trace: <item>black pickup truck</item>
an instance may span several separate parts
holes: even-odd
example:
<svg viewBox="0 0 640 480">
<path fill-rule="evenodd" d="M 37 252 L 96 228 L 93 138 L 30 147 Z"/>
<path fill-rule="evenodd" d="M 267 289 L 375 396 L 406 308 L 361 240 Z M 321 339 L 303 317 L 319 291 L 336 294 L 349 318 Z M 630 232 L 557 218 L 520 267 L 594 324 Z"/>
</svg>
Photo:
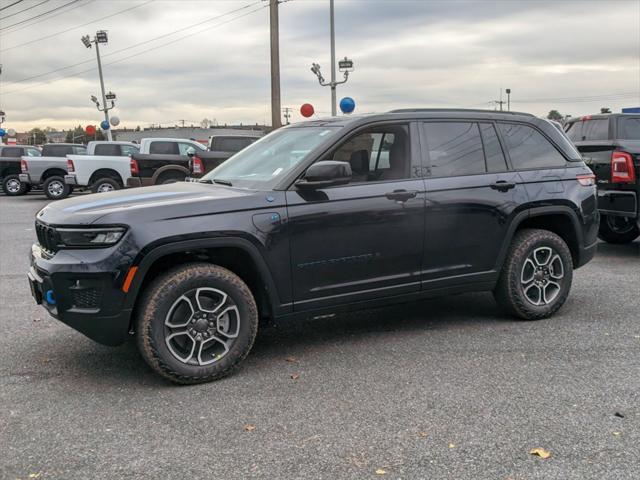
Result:
<svg viewBox="0 0 640 480">
<path fill-rule="evenodd" d="M 208 149 L 206 152 L 193 152 L 191 160 L 189 164 L 190 176 L 194 179 L 200 178 L 204 175 L 220 165 L 236 153 L 242 150 L 256 141 L 262 136 L 262 132 L 248 132 L 241 135 L 213 135 L 209 138 Z"/>
<path fill-rule="evenodd" d="M 16 196 L 25 194 L 31 189 L 30 185 L 24 182 L 20 181 L 19 176 L 21 172 L 21 156 L 30 156 L 37 157 L 41 156 L 40 150 L 36 146 L 18 145 L 0 145 L 0 180 L 4 194 L 8 196 Z"/>
<path fill-rule="evenodd" d="M 634 241 L 640 234 L 640 114 L 603 114 L 585 116 L 569 120 L 565 126 L 565 131 L 583 156 L 585 162 L 595 174 L 598 190 L 598 205 L 601 215 L 599 234 L 600 238 L 611 243 L 628 243 Z"/>
</svg>

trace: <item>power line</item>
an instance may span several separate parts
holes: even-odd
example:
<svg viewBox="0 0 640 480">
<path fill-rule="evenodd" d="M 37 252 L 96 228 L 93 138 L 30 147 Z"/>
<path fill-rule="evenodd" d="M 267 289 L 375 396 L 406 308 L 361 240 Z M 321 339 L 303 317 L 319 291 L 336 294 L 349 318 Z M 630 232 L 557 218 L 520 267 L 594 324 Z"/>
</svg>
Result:
<svg viewBox="0 0 640 480">
<path fill-rule="evenodd" d="M 49 14 L 53 12 L 64 8 L 69 5 L 77 2 L 81 0 L 71 0 L 71 1 L 61 6 L 56 7 L 46 12 L 44 12 L 35 16 L 15 23 L 5 27 L 2 28 L 4 29 L 8 29 L 17 25 L 19 25 L 30 21 Z"/>
<path fill-rule="evenodd" d="M 268 7 L 270 5 L 262 5 L 262 6 L 235 17 L 222 22 L 218 24 L 207 27 L 199 31 L 187 34 L 174 40 L 158 45 L 119 59 L 103 64 L 106 65 L 112 65 L 149 52 L 177 42 L 208 30 L 222 26 L 256 12 Z M 73 73 L 47 81 L 17 89 L 4 92 L 3 95 L 14 93 L 49 84 L 65 79 L 78 76 L 95 70 L 95 67 L 89 69 Z M 126 50 L 134 46 L 119 50 L 121 51 Z M 114 52 L 108 55 L 112 55 L 118 52 Z M 81 62 L 85 64 L 89 62 Z"/>
<path fill-rule="evenodd" d="M 261 2 L 255 2 L 230 11 L 184 27 L 169 33 L 158 36 L 103 55 L 105 57 L 112 56 L 123 52 L 176 34 L 181 32 L 204 24 L 232 14 L 256 5 Z M 10 82 L 11 85 L 21 83 L 48 75 L 54 73 L 92 62 L 93 60 L 84 61 L 62 67 L 46 72 L 21 79 L 16 81 Z"/>
<path fill-rule="evenodd" d="M 2 11 L 11 7 L 22 2 L 23 0 L 17 0 L 17 1 L 11 4 L 4 7 L 0 8 L 0 11 Z"/>
<path fill-rule="evenodd" d="M 38 42 L 42 40 L 48 39 L 58 35 L 63 34 L 76 29 L 98 22 L 141 7 L 147 5 L 155 0 L 149 0 L 145 2 L 114 13 L 73 27 L 45 36 L 26 42 L 5 48 L 0 50 L 0 52 L 3 52 L 11 50 Z"/>
<path fill-rule="evenodd" d="M 2 21 L 13 16 L 17 15 L 21 13 L 37 7 L 51 0 L 44 0 L 39 3 L 35 5 L 33 5 L 17 12 L 11 14 L 1 18 L 0 17 L 0 21 Z"/>
<path fill-rule="evenodd" d="M 96 0 L 86 0 L 86 3 L 79 3 L 57 13 L 54 13 L 38 20 L 37 19 L 28 24 L 15 28 L 8 32 L 5 32 L 6 28 L 3 27 L 3 35 L 5 36 L 31 27 L 39 23 L 47 21 L 56 17 L 67 13 L 75 9 L 86 6 Z M 62 6 L 59 8 L 63 8 L 66 6 Z"/>
</svg>

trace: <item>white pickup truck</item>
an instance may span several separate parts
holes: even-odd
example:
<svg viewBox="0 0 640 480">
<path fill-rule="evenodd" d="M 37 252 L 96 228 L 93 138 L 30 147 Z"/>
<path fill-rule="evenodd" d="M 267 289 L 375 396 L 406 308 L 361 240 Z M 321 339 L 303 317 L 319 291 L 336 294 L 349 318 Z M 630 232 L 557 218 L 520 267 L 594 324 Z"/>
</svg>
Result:
<svg viewBox="0 0 640 480">
<path fill-rule="evenodd" d="M 109 142 L 103 141 L 88 142 L 86 155 L 66 155 L 66 162 L 67 174 L 64 178 L 65 184 L 75 189 L 89 189 L 95 193 L 111 191 L 124 188 L 131 172 L 130 165 L 130 155 L 138 152 L 139 148 L 136 144 L 130 142 L 116 141 Z"/>
</svg>

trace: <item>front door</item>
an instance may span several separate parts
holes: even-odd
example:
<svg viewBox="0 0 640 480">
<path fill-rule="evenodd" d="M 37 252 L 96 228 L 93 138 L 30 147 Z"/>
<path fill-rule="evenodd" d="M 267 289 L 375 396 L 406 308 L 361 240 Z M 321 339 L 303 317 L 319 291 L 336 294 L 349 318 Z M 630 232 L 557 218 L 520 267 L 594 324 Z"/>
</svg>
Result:
<svg viewBox="0 0 640 480">
<path fill-rule="evenodd" d="M 357 132 L 339 144 L 337 148 L 323 156 L 323 160 L 350 161 L 353 175 L 349 184 L 305 192 L 292 188 L 287 194 L 292 270 L 294 309 L 298 311 L 350 302 L 419 291 L 420 287 L 419 274 L 424 233 L 424 181 L 421 177 L 420 156 L 415 140 L 417 135 L 411 135 L 411 124 L 384 124 Z"/>
</svg>

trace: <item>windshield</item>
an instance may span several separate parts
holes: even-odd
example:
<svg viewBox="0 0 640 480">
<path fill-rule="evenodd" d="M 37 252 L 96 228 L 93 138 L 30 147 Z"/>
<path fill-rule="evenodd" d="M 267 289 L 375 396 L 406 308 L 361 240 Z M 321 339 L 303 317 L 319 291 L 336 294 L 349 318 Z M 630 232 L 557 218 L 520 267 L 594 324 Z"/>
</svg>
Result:
<svg viewBox="0 0 640 480">
<path fill-rule="evenodd" d="M 279 129 L 253 143 L 233 156 L 228 160 L 203 177 L 200 181 L 209 182 L 215 181 L 229 183 L 235 186 L 252 189 L 270 189 L 295 166 L 306 157 L 306 155 L 340 127 L 317 127 L 300 127 Z"/>
</svg>

